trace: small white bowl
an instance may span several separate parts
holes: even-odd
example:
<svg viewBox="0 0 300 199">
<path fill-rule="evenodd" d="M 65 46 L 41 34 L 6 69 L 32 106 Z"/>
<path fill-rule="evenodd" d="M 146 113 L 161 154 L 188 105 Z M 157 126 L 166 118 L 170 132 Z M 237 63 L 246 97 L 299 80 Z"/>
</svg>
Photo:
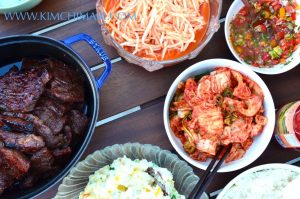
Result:
<svg viewBox="0 0 300 199">
<path fill-rule="evenodd" d="M 234 0 L 227 13 L 226 19 L 225 22 L 225 29 L 224 27 L 225 33 L 226 41 L 229 48 L 232 53 L 237 60 L 244 65 L 248 66 L 249 67 L 254 71 L 258 73 L 271 75 L 280 74 L 288 71 L 292 69 L 297 66 L 300 62 L 299 55 L 300 57 L 300 48 L 299 48 L 287 59 L 286 64 L 281 64 L 275 65 L 269 68 L 263 68 L 255 67 L 251 65 L 248 64 L 241 59 L 238 54 L 234 49 L 232 44 L 230 40 L 230 23 L 234 18 L 236 15 L 244 5 L 241 0 Z M 296 18 L 296 24 L 299 25 L 300 21 L 300 13 L 298 12 L 297 11 Z"/>
<path fill-rule="evenodd" d="M 263 131 L 260 135 L 254 138 L 254 141 L 250 148 L 247 151 L 243 158 L 229 163 L 223 163 L 218 172 L 228 172 L 237 170 L 247 166 L 257 159 L 264 151 L 268 145 L 271 139 L 274 130 L 275 122 L 275 109 L 273 100 L 270 92 L 266 85 L 260 77 L 250 69 L 239 63 L 231 60 L 221 59 L 210 59 L 197 63 L 183 71 L 175 80 L 171 86 L 166 97 L 164 105 L 164 109 L 163 116 L 165 129 L 168 137 L 171 143 L 180 156 L 188 162 L 198 168 L 205 170 L 210 162 L 210 160 L 203 162 L 197 161 L 192 159 L 183 149 L 183 145 L 179 139 L 175 135 L 170 127 L 169 114 L 169 109 L 170 105 L 179 83 L 191 77 L 213 71 L 216 67 L 226 67 L 238 71 L 243 74 L 247 76 L 252 80 L 256 82 L 261 88 L 265 96 L 264 101 L 264 105 L 265 111 L 264 115 L 268 118 L 268 122 Z"/>
<path fill-rule="evenodd" d="M 41 0 L 0 0 L 0 13 L 16 12 L 21 12 L 26 11 L 36 6 L 43 1 Z"/>
<path fill-rule="evenodd" d="M 286 164 L 281 164 L 276 163 L 272 164 L 267 164 L 258 166 L 245 171 L 237 176 L 227 184 L 220 194 L 218 195 L 217 199 L 221 199 L 224 198 L 225 194 L 227 194 L 231 187 L 238 183 L 241 179 L 252 175 L 256 172 L 258 172 L 273 169 L 271 170 L 282 169 L 292 171 L 300 174 L 300 168 L 298 167 Z M 260 187 L 260 189 L 262 188 L 264 187 Z"/>
</svg>

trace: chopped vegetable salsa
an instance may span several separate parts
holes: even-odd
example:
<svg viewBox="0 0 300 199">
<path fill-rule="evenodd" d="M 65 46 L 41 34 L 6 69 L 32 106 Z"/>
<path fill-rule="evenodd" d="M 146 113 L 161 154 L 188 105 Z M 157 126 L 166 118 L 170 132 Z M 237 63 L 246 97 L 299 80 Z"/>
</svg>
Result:
<svg viewBox="0 0 300 199">
<path fill-rule="evenodd" d="M 290 0 L 283 3 L 279 0 L 257 0 L 253 1 L 250 1 L 252 11 L 247 7 L 242 8 L 230 24 L 230 40 L 235 50 L 244 61 L 252 66 L 261 67 L 271 67 L 278 64 L 286 64 L 288 59 L 297 48 L 300 41 L 300 37 L 299 30 L 295 22 L 296 20 L 296 8 L 297 6 L 295 2 Z"/>
</svg>

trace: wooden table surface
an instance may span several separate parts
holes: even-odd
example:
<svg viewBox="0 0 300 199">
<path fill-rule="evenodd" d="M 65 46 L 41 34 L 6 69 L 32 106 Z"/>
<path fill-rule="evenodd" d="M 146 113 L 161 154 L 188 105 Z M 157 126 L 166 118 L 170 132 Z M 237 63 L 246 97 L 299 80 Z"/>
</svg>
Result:
<svg viewBox="0 0 300 199">
<path fill-rule="evenodd" d="M 66 20 L 46 20 L 41 21 L 33 20 L 8 20 L 5 15 L 0 16 L 0 36 L 8 36 L 18 34 L 33 34 L 46 36 L 60 40 L 79 33 L 87 33 L 95 39 L 102 45 L 113 62 L 113 71 L 102 89 L 100 95 L 101 102 L 99 120 L 91 142 L 90 143 L 82 158 L 83 159 L 89 154 L 98 149 L 118 143 L 136 142 L 153 144 L 175 152 L 166 135 L 164 128 L 162 115 L 164 98 L 171 84 L 180 73 L 189 66 L 195 63 L 206 59 L 215 58 L 219 58 L 234 59 L 227 46 L 224 34 L 224 18 L 232 0 L 224 0 L 219 30 L 197 58 L 183 63 L 176 66 L 167 68 L 151 73 L 138 66 L 128 63 L 118 56 L 114 49 L 104 44 L 97 21 L 93 20 L 83 20 L 76 17 Z M 276 108 L 289 102 L 300 99 L 300 92 L 297 86 L 300 85 L 300 66 L 288 72 L 280 75 L 272 76 L 259 75 L 266 82 L 272 94 Z M 244 169 L 234 172 L 217 175 L 214 181 L 206 192 L 210 193 L 223 188 L 230 180 L 243 171 L 257 165 L 268 163 L 283 163 L 299 157 L 300 153 L 293 150 L 282 149 L 273 138 L 268 147 L 259 159 Z M 44 0 L 41 4 L 31 11 L 35 13 L 46 12 L 62 13 L 61 12 L 89 14 L 95 13 L 95 8 L 96 0 L 70 0 L 56 1 Z M 97 76 L 101 73 L 102 63 L 95 53 L 84 44 L 77 44 L 74 48 L 86 61 Z M 56 194 L 59 183 L 38 198 L 51 198 Z M 203 171 L 194 168 L 195 173 L 202 175 Z"/>
</svg>

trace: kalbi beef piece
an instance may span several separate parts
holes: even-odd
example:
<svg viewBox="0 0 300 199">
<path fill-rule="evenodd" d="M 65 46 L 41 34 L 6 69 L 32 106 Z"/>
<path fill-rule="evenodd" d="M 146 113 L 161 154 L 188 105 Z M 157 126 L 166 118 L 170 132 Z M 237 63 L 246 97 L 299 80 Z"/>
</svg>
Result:
<svg viewBox="0 0 300 199">
<path fill-rule="evenodd" d="M 0 168 L 0 196 L 4 191 L 5 189 L 9 187 L 14 183 L 14 179 L 13 176 L 8 175 L 5 169 L 4 168 Z M 1 164 L 0 166 L 2 166 Z"/>
<path fill-rule="evenodd" d="M 53 75 L 53 79 L 50 83 L 50 89 L 47 91 L 52 95 L 63 101 L 68 102 L 84 102 L 84 93 L 83 80 L 74 69 L 62 62 L 51 58 L 47 59 L 40 60 L 36 59 L 26 58 L 22 60 L 23 68 L 27 69 L 38 68 L 43 69 L 47 69 L 51 74 L 51 78 Z"/>
<path fill-rule="evenodd" d="M 27 112 L 32 111 L 37 101 L 43 92 L 44 92 L 45 86 L 50 79 L 50 75 L 46 69 L 33 69 L 26 71 L 18 71 L 12 70 L 7 74 L 1 77 L 0 78 L 0 109 L 6 111 L 17 112 Z"/>
<path fill-rule="evenodd" d="M 59 148 L 65 145 L 64 135 L 63 134 L 55 135 L 54 134 L 51 129 L 44 124 L 44 122 L 37 117 L 31 114 L 15 113 L 8 112 L 4 112 L 3 115 L 20 118 L 30 121 L 34 123 L 34 133 L 37 135 L 41 136 L 45 142 L 47 147 L 48 147 L 51 149 Z"/>
<path fill-rule="evenodd" d="M 53 133 L 54 134 L 56 135 L 61 132 L 63 128 L 65 123 L 66 123 L 66 117 L 61 117 L 56 114 L 52 111 L 46 108 L 43 109 L 45 110 L 36 110 L 35 109 L 34 114 L 42 120 L 44 124 L 45 125 L 50 128 Z"/>
<path fill-rule="evenodd" d="M 33 123 L 20 118 L 11 117 L 7 116 L 0 115 L 0 122 L 2 122 L 9 127 L 12 131 L 16 131 L 24 133 L 32 133 L 33 131 Z"/>
<path fill-rule="evenodd" d="M 34 122 L 36 129 L 36 134 L 37 134 L 43 137 L 44 141 L 46 142 L 46 146 L 50 148 L 50 149 L 59 148 L 63 146 L 64 146 L 65 142 L 63 134 L 54 135 L 54 134 L 51 129 L 44 124 L 43 121 L 38 118 L 36 118 Z"/>
<path fill-rule="evenodd" d="M 44 68 L 48 70 L 49 72 L 51 71 L 50 66 L 48 60 L 49 59 L 43 59 L 27 58 L 23 58 L 22 61 L 22 68 L 26 70 L 29 70 L 35 68 Z"/>
<path fill-rule="evenodd" d="M 79 135 L 85 132 L 86 129 L 89 121 L 88 117 L 81 112 L 77 110 L 71 110 L 69 114 L 68 115 L 68 123 L 70 126 L 72 130 L 75 134 Z"/>
<path fill-rule="evenodd" d="M 58 99 L 54 98 L 51 96 L 47 95 L 43 95 L 38 102 L 36 108 L 35 106 L 35 110 L 42 110 L 45 108 L 47 108 L 55 113 L 60 116 L 62 116 L 66 113 L 71 109 L 71 104 L 62 102 Z"/>
<path fill-rule="evenodd" d="M 54 165 L 54 157 L 51 151 L 46 148 L 44 148 L 34 154 L 32 156 L 30 160 L 31 160 L 32 169 L 36 170 L 34 171 L 44 172 L 52 169 Z"/>
<path fill-rule="evenodd" d="M 48 96 L 43 96 L 39 101 L 36 107 L 35 106 L 34 114 L 42 120 L 46 126 L 47 126 L 52 130 L 54 134 L 57 134 L 62 131 L 63 128 L 66 121 L 66 117 L 64 115 L 70 108 L 70 104 L 59 102 L 59 100 L 55 100 L 52 98 Z"/>
<path fill-rule="evenodd" d="M 12 150 L 3 147 L 1 148 L 0 149 L 0 194 L 14 183 L 15 180 L 20 180 L 28 171 L 30 167 L 30 162 L 20 153 L 18 151 Z"/>
<path fill-rule="evenodd" d="M 72 149 L 69 147 L 65 147 L 67 148 L 60 149 L 56 149 L 52 151 L 53 155 L 54 156 L 56 161 L 58 164 L 63 165 L 69 160 L 72 152 Z"/>
<path fill-rule="evenodd" d="M 63 101 L 68 102 L 83 102 L 84 100 L 84 85 L 83 80 L 75 70 L 61 62 L 57 60 L 51 59 L 49 59 L 49 61 L 50 67 L 52 71 L 53 79 L 50 83 L 50 93 L 54 96 Z"/>
<path fill-rule="evenodd" d="M 0 162 L 1 168 L 5 168 L 6 172 L 10 175 L 14 176 L 14 179 L 18 179 L 17 180 L 21 179 L 24 175 L 26 173 L 27 173 L 30 167 L 30 163 L 28 159 L 23 155 L 19 152 L 15 150 L 8 149 L 4 147 L 2 148 L 0 148 Z"/>
<path fill-rule="evenodd" d="M 0 130 L 0 140 L 3 141 L 8 148 L 13 148 L 21 151 L 25 153 L 29 153 L 30 154 L 35 152 L 39 150 L 45 146 L 45 144 L 42 138 L 43 137 L 37 136 L 32 134 L 28 135 L 17 133 L 9 132 Z"/>
<path fill-rule="evenodd" d="M 67 126 L 64 126 L 63 132 L 64 136 L 64 140 L 65 142 L 64 147 L 66 147 L 70 146 L 70 145 L 72 141 L 73 136 L 72 131 L 70 126 L 66 125 Z"/>
<path fill-rule="evenodd" d="M 6 149 L 8 148 L 1 147 L 0 150 L 0 195 L 2 194 L 4 190 L 12 186 L 15 180 L 21 180 L 25 175 L 28 171 L 30 167 L 30 163 L 29 160 L 20 153 L 14 150 Z"/>
<path fill-rule="evenodd" d="M 53 154 L 56 159 L 59 159 L 70 155 L 72 151 L 70 147 L 66 147 L 68 148 L 61 149 L 57 149 L 53 150 Z"/>
<path fill-rule="evenodd" d="M 36 171 L 29 171 L 29 172 L 24 178 L 20 184 L 20 187 L 23 188 L 30 188 L 39 181 L 42 175 L 42 174 Z"/>
</svg>

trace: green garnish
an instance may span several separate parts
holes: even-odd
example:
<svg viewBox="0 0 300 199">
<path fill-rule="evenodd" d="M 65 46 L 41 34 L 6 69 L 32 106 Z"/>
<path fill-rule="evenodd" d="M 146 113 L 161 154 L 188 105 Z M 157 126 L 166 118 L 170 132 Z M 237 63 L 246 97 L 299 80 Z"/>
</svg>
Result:
<svg viewBox="0 0 300 199">
<path fill-rule="evenodd" d="M 183 147 L 187 153 L 191 154 L 195 152 L 195 148 L 193 144 L 188 141 L 186 141 L 183 146 Z"/>
<path fill-rule="evenodd" d="M 274 47 L 272 51 L 269 52 L 269 53 L 271 57 L 271 59 L 275 59 L 280 58 L 280 57 L 284 51 L 278 46 Z"/>
<path fill-rule="evenodd" d="M 233 91 L 228 87 L 222 92 L 222 96 L 224 97 L 228 97 L 232 98 L 233 96 Z"/>
<path fill-rule="evenodd" d="M 234 112 L 225 112 L 225 115 L 224 124 L 230 126 L 235 120 L 236 122 L 236 120 L 238 117 L 236 113 Z"/>
<path fill-rule="evenodd" d="M 218 95 L 217 97 L 216 104 L 217 106 L 221 107 L 224 99 L 222 95 Z"/>
<path fill-rule="evenodd" d="M 269 39 L 268 34 L 264 33 L 262 33 L 262 38 L 264 41 L 268 41 Z"/>
</svg>

